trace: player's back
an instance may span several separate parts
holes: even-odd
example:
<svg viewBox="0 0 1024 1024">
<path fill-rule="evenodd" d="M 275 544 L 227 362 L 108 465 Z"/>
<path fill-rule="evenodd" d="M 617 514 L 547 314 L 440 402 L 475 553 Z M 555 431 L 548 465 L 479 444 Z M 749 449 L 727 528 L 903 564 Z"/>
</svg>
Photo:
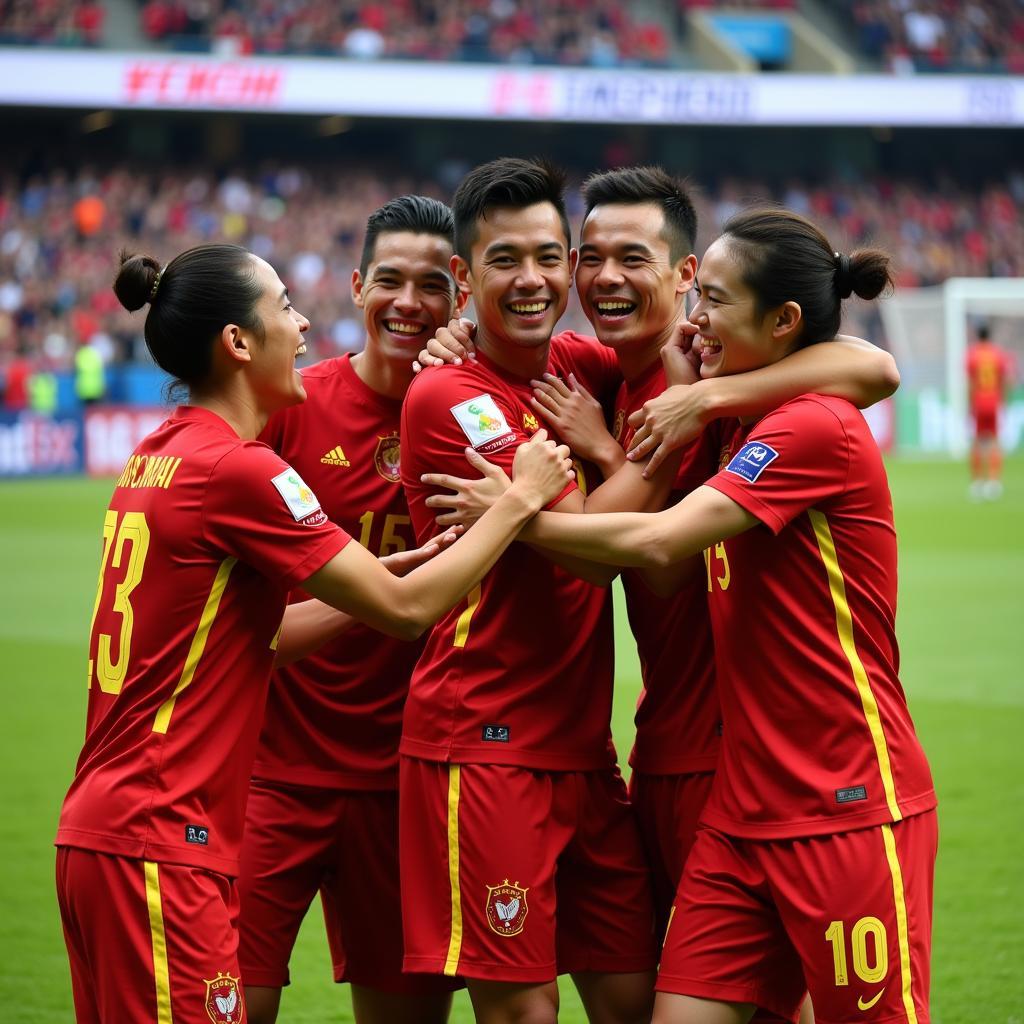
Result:
<svg viewBox="0 0 1024 1024">
<path fill-rule="evenodd" d="M 512 545 L 478 587 L 434 628 L 413 676 L 403 730 L 402 753 L 433 760 L 522 765 L 545 770 L 589 770 L 607 767 L 613 759 L 609 730 L 613 665 L 611 608 L 608 590 L 583 582 L 522 543 Z M 482 358 L 460 366 L 426 371 L 412 384 L 403 409 L 402 470 L 413 523 L 421 543 L 436 532 L 433 510 L 424 504 L 431 491 L 419 479 L 426 472 L 473 475 L 463 453 L 467 443 L 509 470 L 515 447 L 542 425 L 529 405 L 530 389 Z M 589 376 L 573 347 L 553 344 L 548 371 L 566 376 L 572 371 L 593 391 L 600 394 L 603 382 Z M 608 363 L 604 354 L 594 360 L 598 371 Z"/>
<path fill-rule="evenodd" d="M 1001 404 L 1004 395 L 1010 368 L 1009 357 L 1004 350 L 990 342 L 972 344 L 968 352 L 967 368 L 972 406 L 976 408 Z"/>
<path fill-rule="evenodd" d="M 183 407 L 141 443 L 127 463 L 104 517 L 102 559 L 89 642 L 89 691 L 86 739 L 61 818 L 57 842 L 128 856 L 195 864 L 230 873 L 235 872 L 249 770 L 290 574 L 302 580 L 321 564 L 315 552 L 328 549 L 334 533 L 312 495 L 262 443 L 241 441 L 227 423 L 204 409 Z M 276 551 L 303 522 L 307 531 L 290 550 Z M 280 511 L 261 518 L 261 504 Z M 267 576 L 252 567 L 265 564 Z"/>
</svg>

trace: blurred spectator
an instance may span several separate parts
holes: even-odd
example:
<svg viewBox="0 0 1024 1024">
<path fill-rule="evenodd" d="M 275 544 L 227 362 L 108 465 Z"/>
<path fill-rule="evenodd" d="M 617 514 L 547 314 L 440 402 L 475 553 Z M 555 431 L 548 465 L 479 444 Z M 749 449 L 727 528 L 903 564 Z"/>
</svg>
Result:
<svg viewBox="0 0 1024 1024">
<path fill-rule="evenodd" d="M 0 0 L 0 43 L 24 45 L 31 44 L 73 46 L 96 46 L 101 43 L 106 9 L 98 0 Z"/>
<path fill-rule="evenodd" d="M 59 170 L 29 176 L 0 178 L 0 376 L 9 375 L 24 357 L 43 357 L 52 369 L 71 369 L 83 347 L 97 350 L 104 364 L 146 359 L 141 316 L 126 314 L 109 288 L 121 247 L 162 257 L 213 239 L 232 238 L 271 261 L 289 284 L 296 306 L 313 321 L 308 346 L 316 359 L 362 344 L 361 316 L 351 303 L 349 277 L 358 262 L 366 216 L 393 195 L 414 191 L 448 199 L 460 173 L 455 164 L 439 166 L 436 180 L 425 180 L 369 163 L 348 167 L 343 177 L 331 168 L 268 165 L 249 173 L 233 172 L 220 179 L 206 170 L 147 171 L 122 165 L 101 172 L 81 167 L 74 178 Z M 871 241 L 893 252 L 900 286 L 933 285 L 950 276 L 1024 276 L 1024 175 L 1010 172 L 1005 179 L 972 191 L 946 181 L 929 188 L 921 181 L 880 178 L 813 184 L 793 178 L 776 191 L 756 179 L 724 178 L 696 190 L 701 229 L 697 250 L 701 252 L 731 213 L 746 203 L 774 200 L 807 214 L 847 249 Z M 105 212 L 85 233 L 71 212 L 84 195 L 97 198 Z M 565 324 L 586 328 L 574 299 Z M 568 207 L 577 223 L 582 209 L 576 191 L 569 192 Z"/>
</svg>

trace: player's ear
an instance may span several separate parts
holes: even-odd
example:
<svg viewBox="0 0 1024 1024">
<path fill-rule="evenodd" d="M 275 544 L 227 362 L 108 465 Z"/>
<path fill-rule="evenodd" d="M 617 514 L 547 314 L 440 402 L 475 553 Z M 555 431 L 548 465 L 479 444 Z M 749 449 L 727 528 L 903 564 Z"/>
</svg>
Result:
<svg viewBox="0 0 1024 1024">
<path fill-rule="evenodd" d="M 222 329 L 217 342 L 217 349 L 231 362 L 248 362 L 252 361 L 252 355 L 255 338 L 237 324 L 227 324 Z"/>
<path fill-rule="evenodd" d="M 464 292 L 468 295 L 471 289 L 471 281 L 470 283 L 471 269 L 469 264 L 462 256 L 455 254 L 451 257 L 450 264 L 451 273 L 454 278 L 459 291 Z"/>
<path fill-rule="evenodd" d="M 694 285 L 698 264 L 697 258 L 694 254 L 690 254 L 684 258 L 677 262 L 676 294 L 681 295 L 687 293 Z"/>
<path fill-rule="evenodd" d="M 453 299 L 453 317 L 461 317 L 468 303 L 471 296 L 469 290 L 461 287 L 460 288 L 456 282 L 455 287 L 455 291 Z"/>
<path fill-rule="evenodd" d="M 577 248 L 571 248 L 569 254 L 569 264 L 570 276 L 574 277 L 578 263 L 579 253 Z"/>
<path fill-rule="evenodd" d="M 786 343 L 794 342 L 797 338 L 798 332 L 802 326 L 802 310 L 799 304 L 793 301 L 787 301 L 768 315 L 773 319 L 772 335 L 775 340 Z"/>
<path fill-rule="evenodd" d="M 363 309 L 363 280 L 359 268 L 352 270 L 351 285 L 351 294 L 353 303 L 358 309 Z"/>
</svg>

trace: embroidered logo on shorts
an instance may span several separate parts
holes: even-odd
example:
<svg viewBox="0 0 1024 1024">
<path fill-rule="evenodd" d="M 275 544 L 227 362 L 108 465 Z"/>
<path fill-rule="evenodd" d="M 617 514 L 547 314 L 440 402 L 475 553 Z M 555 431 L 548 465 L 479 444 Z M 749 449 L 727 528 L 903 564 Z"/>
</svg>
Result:
<svg viewBox="0 0 1024 1024">
<path fill-rule="evenodd" d="M 244 1011 L 242 994 L 239 985 L 240 978 L 233 977 L 226 973 L 219 972 L 214 980 L 204 980 L 207 987 L 205 1007 L 212 1024 L 239 1024 L 243 1018 Z"/>
<path fill-rule="evenodd" d="M 865 785 L 858 786 L 844 788 L 835 790 L 836 802 L 842 804 L 860 801 L 868 799 Z"/>
<path fill-rule="evenodd" d="M 523 931 L 528 909 L 526 895 L 528 890 L 519 886 L 517 882 L 511 885 L 507 878 L 501 885 L 494 887 L 488 886 L 488 894 L 486 906 L 486 914 L 489 927 L 497 934 L 508 937 L 516 935 Z"/>
<path fill-rule="evenodd" d="M 209 832 L 207 826 L 188 824 L 185 827 L 185 839 L 186 843 L 202 845 L 208 845 L 209 839 Z"/>
<path fill-rule="evenodd" d="M 400 439 L 398 433 L 380 437 L 374 456 L 374 463 L 376 470 L 381 477 L 389 482 L 396 483 L 400 482 L 401 477 L 400 464 Z"/>
<path fill-rule="evenodd" d="M 509 426 L 502 412 L 489 394 L 482 394 L 450 409 L 473 448 L 486 453 L 500 450 L 515 441 L 515 435 Z"/>
<path fill-rule="evenodd" d="M 272 478 L 271 482 L 281 495 L 289 511 L 297 522 L 303 522 L 309 525 L 318 525 L 327 519 L 322 512 L 320 504 L 314 493 L 294 470 L 290 468 Z"/>
<path fill-rule="evenodd" d="M 778 457 L 778 452 L 766 444 L 755 442 L 749 442 L 741 448 L 728 464 L 726 471 L 739 476 L 751 483 L 755 483 L 765 468 Z"/>
<path fill-rule="evenodd" d="M 493 742 L 508 743 L 510 740 L 510 727 L 506 725 L 485 725 L 482 729 L 482 740 L 486 742 Z"/>
</svg>

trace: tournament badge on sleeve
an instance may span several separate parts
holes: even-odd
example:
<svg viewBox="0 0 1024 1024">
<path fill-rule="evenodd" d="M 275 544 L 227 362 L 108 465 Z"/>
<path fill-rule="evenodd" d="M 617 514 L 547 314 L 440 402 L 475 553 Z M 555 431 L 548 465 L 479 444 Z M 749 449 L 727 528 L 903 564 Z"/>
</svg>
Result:
<svg viewBox="0 0 1024 1024">
<path fill-rule="evenodd" d="M 401 479 L 400 460 L 400 436 L 397 433 L 379 438 L 374 457 L 374 465 L 379 475 L 386 480 L 393 483 L 399 483 Z"/>
<path fill-rule="evenodd" d="M 219 972 L 214 980 L 205 980 L 207 989 L 205 1006 L 209 1017 L 213 1024 L 240 1024 L 243 1018 L 243 1002 L 239 984 L 240 979 Z"/>
<path fill-rule="evenodd" d="M 488 886 L 488 896 L 486 906 L 486 914 L 489 926 L 497 934 L 508 937 L 516 935 L 523 931 L 528 910 L 526 895 L 528 889 L 519 887 L 518 882 L 512 885 L 506 878 L 501 885 L 494 887 Z"/>
</svg>

